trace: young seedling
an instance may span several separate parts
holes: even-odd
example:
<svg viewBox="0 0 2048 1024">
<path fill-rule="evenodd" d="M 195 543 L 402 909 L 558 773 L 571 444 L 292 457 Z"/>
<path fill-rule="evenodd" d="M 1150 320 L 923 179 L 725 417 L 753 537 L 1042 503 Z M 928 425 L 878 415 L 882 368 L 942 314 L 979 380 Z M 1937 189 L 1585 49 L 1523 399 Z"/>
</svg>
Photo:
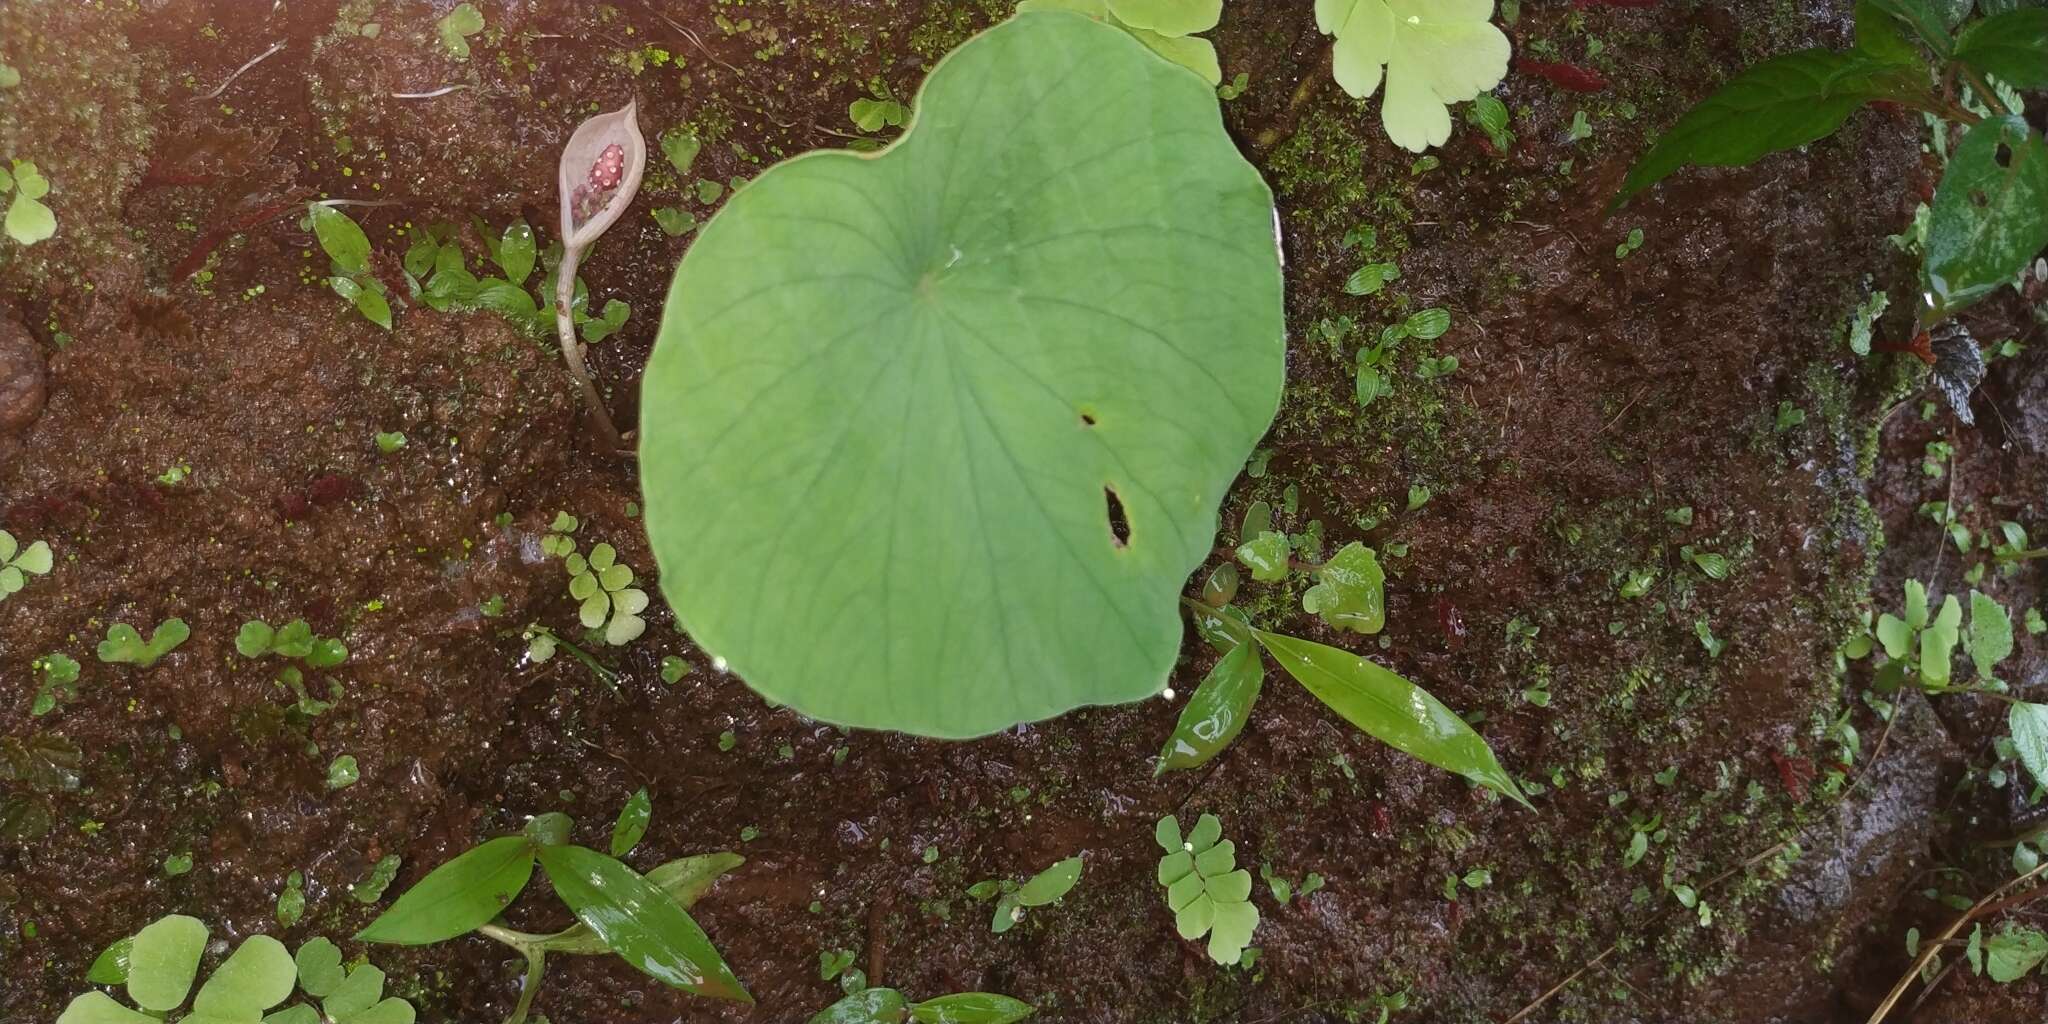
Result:
<svg viewBox="0 0 2048 1024">
<path fill-rule="evenodd" d="M 646 624 L 639 614 L 650 603 L 646 592 L 630 586 L 635 576 L 629 566 L 617 562 L 615 549 L 610 544 L 600 543 L 592 548 L 588 557 L 573 552 L 565 558 L 565 568 L 570 575 L 569 594 L 579 602 L 579 619 L 586 629 L 602 629 L 605 643 L 612 646 L 625 646 L 644 632 Z"/>
<path fill-rule="evenodd" d="M 1259 912 L 1250 901 L 1252 878 L 1248 871 L 1236 867 L 1234 842 L 1221 839 L 1221 821 L 1212 814 L 1202 814 L 1193 830 L 1184 836 L 1177 818 L 1171 815 L 1161 818 L 1155 827 L 1155 840 L 1164 852 L 1157 869 L 1157 881 L 1166 888 L 1166 903 L 1175 915 L 1176 930 L 1188 942 L 1209 935 L 1208 954 L 1213 961 L 1226 966 L 1238 964 L 1258 924 Z"/>
<path fill-rule="evenodd" d="M 637 103 L 629 101 L 622 109 L 587 119 L 572 135 L 564 149 L 559 166 L 560 235 L 564 253 L 556 275 L 555 311 L 558 335 L 566 366 L 579 384 L 586 402 L 614 449 L 623 442 L 588 371 L 572 314 L 577 269 L 590 246 L 625 213 L 640 185 L 646 161 L 645 141 L 637 123 Z"/>
<path fill-rule="evenodd" d="M 315 636 L 306 620 L 298 619 L 276 629 L 261 620 L 247 621 L 236 636 L 236 650 L 244 656 L 258 659 L 271 656 L 302 661 L 310 668 L 323 669 L 335 667 L 347 661 L 348 649 L 338 638 Z"/>
<path fill-rule="evenodd" d="M 1083 861 L 1078 855 L 1060 861 L 1021 884 L 1009 879 L 986 880 L 969 887 L 968 895 L 977 900 L 996 899 L 991 925 L 992 932 L 1000 934 L 1009 930 L 1024 919 L 1027 908 L 1053 903 L 1068 893 L 1078 881 L 1083 869 Z"/>
<path fill-rule="evenodd" d="M 323 937 L 307 941 L 294 956 L 278 940 L 261 934 L 248 937 L 218 965 L 197 993 L 183 1019 L 191 1022 L 263 1021 L 267 1024 L 407 1024 L 414 1019 L 414 1008 L 402 998 L 384 996 L 385 973 L 366 962 L 345 970 L 339 948 Z M 209 941 L 208 929 L 195 918 L 172 914 L 111 945 L 90 967 L 87 980 L 97 985 L 122 986 L 140 1013 L 96 989 L 75 997 L 60 1016 L 56 1024 L 111 1024 L 164 1019 L 185 1004 Z M 272 1009 L 290 998 L 296 989 L 320 1003 L 295 1002 L 279 1011 Z"/>
<path fill-rule="evenodd" d="M 60 699 L 67 700 L 75 698 L 78 693 L 77 683 L 81 668 L 77 661 L 62 653 L 51 653 L 38 658 L 31 664 L 39 679 L 39 685 L 31 705 L 31 717 L 40 717 L 55 709 Z"/>
<path fill-rule="evenodd" d="M 361 227 L 331 203 L 313 202 L 308 206 L 308 216 L 302 225 L 313 232 L 321 247 L 333 264 L 328 284 L 336 294 L 348 301 L 367 319 L 388 331 L 392 326 L 392 311 L 383 285 L 372 272 L 370 264 L 371 245 Z"/>
<path fill-rule="evenodd" d="M 54 235 L 57 225 L 56 219 L 49 207 L 40 201 L 50 190 L 50 186 L 32 161 L 13 160 L 11 173 L 5 168 L 0 168 L 0 194 L 13 193 L 4 218 L 4 232 L 23 247 L 46 240 Z"/>
<path fill-rule="evenodd" d="M 46 542 L 38 540 L 22 548 L 11 534 L 0 529 L 0 600 L 4 600 L 9 596 L 23 589 L 28 577 L 48 574 L 53 569 L 53 558 L 51 550 Z"/>
<path fill-rule="evenodd" d="M 158 625 L 145 643 L 136 628 L 119 622 L 109 628 L 106 639 L 98 645 L 96 653 L 99 660 L 105 663 L 128 663 L 140 668 L 149 668 L 164 656 L 183 644 L 190 636 L 190 629 L 182 619 L 171 618 Z"/>
<path fill-rule="evenodd" d="M 505 1024 L 522 1024 L 527 1018 L 543 977 L 547 954 L 616 955 L 655 980 L 694 994 L 752 1004 L 753 1000 L 687 911 L 711 884 L 744 861 L 736 854 L 722 853 L 683 858 L 663 864 L 643 876 L 612 856 L 568 843 L 573 824 L 566 815 L 551 813 L 534 818 L 520 834 L 493 838 L 433 870 L 355 937 L 363 942 L 418 946 L 443 942 L 473 932 L 507 945 L 528 962 L 519 999 Z M 579 924 L 552 934 L 530 934 L 505 927 L 497 918 L 528 883 L 537 862 Z"/>
</svg>

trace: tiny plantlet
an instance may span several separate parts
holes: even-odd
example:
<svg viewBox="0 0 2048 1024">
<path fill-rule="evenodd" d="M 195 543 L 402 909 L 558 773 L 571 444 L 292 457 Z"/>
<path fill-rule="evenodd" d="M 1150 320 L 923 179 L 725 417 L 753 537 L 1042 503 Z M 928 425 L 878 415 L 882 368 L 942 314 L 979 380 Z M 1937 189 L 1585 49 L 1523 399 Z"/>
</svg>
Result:
<svg viewBox="0 0 2048 1024">
<path fill-rule="evenodd" d="M 384 285 L 370 269 L 371 245 L 367 236 L 356 222 L 330 203 L 315 202 L 308 205 L 308 215 L 303 226 L 311 230 L 331 262 L 328 284 L 335 293 L 352 304 L 362 316 L 388 331 L 392 326 L 392 310 Z"/>
<path fill-rule="evenodd" d="M 751 1004 L 753 1000 L 687 911 L 714 881 L 743 862 L 737 854 L 721 853 L 670 860 L 643 876 L 614 857 L 568 842 L 574 823 L 565 815 L 551 812 L 532 819 L 521 833 L 493 838 L 431 871 L 355 937 L 361 941 L 414 946 L 442 943 L 474 931 L 520 953 L 528 963 L 519 998 L 505 1024 L 522 1024 L 528 1017 L 544 973 L 547 954 L 616 955 L 655 980 L 693 994 Z M 537 863 L 579 924 L 547 935 L 515 931 L 497 919 L 526 886 Z M 644 817 L 631 803 L 613 832 L 613 848 L 632 848 L 624 839 L 645 827 Z"/>
<path fill-rule="evenodd" d="M 12 160 L 12 170 L 0 166 L 0 195 L 12 193 L 4 218 L 4 230 L 7 236 L 24 247 L 52 238 L 56 231 L 57 223 L 54 213 L 41 200 L 50 192 L 50 186 L 33 161 Z"/>
<path fill-rule="evenodd" d="M 646 624 L 639 614 L 648 604 L 647 593 L 631 586 L 635 576 L 630 567 L 618 562 L 615 549 L 610 544 L 600 543 L 592 548 L 588 556 L 572 552 L 565 557 L 565 569 L 570 574 L 569 593 L 579 604 L 579 619 L 586 629 L 602 630 L 605 643 L 612 646 L 624 646 L 645 632 Z"/>
<path fill-rule="evenodd" d="M 332 668 L 346 662 L 348 655 L 347 647 L 337 638 L 316 636 L 305 619 L 297 619 L 275 629 L 263 620 L 246 621 L 238 632 L 235 643 L 237 651 L 245 657 L 256 659 L 272 657 L 301 661 L 311 668 L 318 669 Z"/>
<path fill-rule="evenodd" d="M 182 619 L 174 618 L 163 621 L 153 631 L 146 642 L 135 628 L 123 623 L 117 623 L 109 628 L 106 639 L 97 646 L 96 655 L 101 662 L 131 664 L 139 668 L 150 668 L 164 656 L 183 644 L 190 637 L 190 629 Z"/>
<path fill-rule="evenodd" d="M 1009 879 L 989 880 L 976 883 L 968 889 L 968 895 L 977 900 L 995 899 L 990 931 L 999 934 L 1005 932 L 1024 920 L 1027 908 L 1042 906 L 1055 902 L 1067 894 L 1078 881 L 1083 869 L 1082 858 L 1075 856 L 1060 861 L 1021 884 Z"/>
<path fill-rule="evenodd" d="M 325 938 L 310 939 L 293 955 L 277 939 L 261 934 L 249 936 L 216 966 L 185 1007 L 208 947 L 209 933 L 204 923 L 187 916 L 171 914 L 110 946 L 91 966 L 87 980 L 96 985 L 123 988 L 134 1010 L 97 988 L 75 997 L 57 1019 L 57 1024 L 127 1024 L 180 1019 L 191 1024 L 262 1021 L 266 1024 L 412 1024 L 414 1008 L 404 999 L 384 994 L 385 974 L 367 962 L 345 968 L 339 948 Z M 307 999 L 283 1006 L 297 991 Z"/>
<path fill-rule="evenodd" d="M 864 976 L 856 969 L 842 975 L 842 987 L 847 993 L 842 999 L 809 1018 L 807 1024 L 970 1024 L 1010 1024 L 1031 1017 L 1036 1011 L 1031 1005 L 1008 996 L 989 993 L 960 993 L 912 1003 L 896 989 L 866 986 Z"/>
<path fill-rule="evenodd" d="M 40 717 L 54 710 L 60 701 L 74 699 L 78 693 L 77 681 L 80 675 L 80 663 L 63 653 L 51 653 L 36 659 L 31 665 L 38 678 L 38 688 L 32 700 L 30 713 L 32 717 Z"/>
<path fill-rule="evenodd" d="M 47 543 L 39 539 L 22 548 L 10 533 L 0 529 L 0 602 L 23 589 L 29 577 L 49 574 L 54 564 L 52 552 Z"/>
<path fill-rule="evenodd" d="M 1203 814 L 1184 836 L 1178 819 L 1171 815 L 1161 818 L 1155 827 L 1155 840 L 1164 852 L 1158 864 L 1157 880 L 1166 890 L 1166 904 L 1174 913 L 1177 933 L 1189 942 L 1208 934 L 1207 952 L 1213 962 L 1227 966 L 1238 964 L 1259 923 L 1259 911 L 1250 901 L 1252 878 L 1249 871 L 1236 867 L 1234 842 L 1222 839 L 1221 821 L 1213 814 Z"/>
</svg>

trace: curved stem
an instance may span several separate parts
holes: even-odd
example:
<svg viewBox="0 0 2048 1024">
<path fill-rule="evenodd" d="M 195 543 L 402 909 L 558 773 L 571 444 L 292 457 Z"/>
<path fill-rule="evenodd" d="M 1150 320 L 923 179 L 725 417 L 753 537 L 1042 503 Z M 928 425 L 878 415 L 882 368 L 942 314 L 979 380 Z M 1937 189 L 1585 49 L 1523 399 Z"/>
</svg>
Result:
<svg viewBox="0 0 2048 1024">
<path fill-rule="evenodd" d="M 565 249 L 562 262 L 558 269 L 555 308 L 559 342 L 566 366 L 581 388 L 585 402 L 598 421 L 610 445 L 615 449 L 622 447 L 622 438 L 613 423 L 583 359 L 582 346 L 577 339 L 572 313 L 576 277 L 581 255 L 581 249 Z"/>
<path fill-rule="evenodd" d="M 527 967 L 522 977 L 521 990 L 512 1013 L 506 1019 L 504 1024 L 525 1024 L 544 974 L 545 964 L 545 937 L 516 931 L 497 925 L 487 924 L 478 928 L 477 932 L 511 947 L 527 959 Z"/>
</svg>

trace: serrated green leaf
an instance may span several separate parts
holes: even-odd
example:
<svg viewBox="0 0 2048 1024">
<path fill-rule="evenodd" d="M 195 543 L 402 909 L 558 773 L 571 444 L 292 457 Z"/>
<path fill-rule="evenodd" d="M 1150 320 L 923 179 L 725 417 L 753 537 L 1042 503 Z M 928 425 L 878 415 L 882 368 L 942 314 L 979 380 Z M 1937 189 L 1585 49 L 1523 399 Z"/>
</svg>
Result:
<svg viewBox="0 0 2048 1024">
<path fill-rule="evenodd" d="M 2048 786 L 2048 705 L 2026 702 L 2011 704 L 2008 715 L 2008 727 L 2017 758 L 2038 785 Z"/>
<path fill-rule="evenodd" d="M 1960 603 L 1954 595 L 1947 595 L 1936 618 L 1920 633 L 1919 670 L 1923 683 L 1936 686 L 1946 685 L 1952 677 L 1952 659 L 1954 650 L 1960 641 L 1960 629 L 1962 614 Z"/>
<path fill-rule="evenodd" d="M 1637 194 L 1685 166 L 1745 166 L 1767 154 L 1801 146 L 1833 133 L 1853 111 L 1871 100 L 1908 98 L 1925 91 L 1926 70 L 1855 52 L 1808 49 L 1769 60 L 1745 70 L 1680 118 L 1634 165 L 1609 209 L 1617 209 Z"/>
<path fill-rule="evenodd" d="M 1924 251 L 1922 281 L 1938 313 L 1949 314 L 1984 297 L 2012 280 L 2048 245 L 2048 143 L 2020 117 L 1992 117 L 1970 128 L 1956 147 L 1934 196 Z"/>
<path fill-rule="evenodd" d="M 1252 878 L 1248 870 L 1236 869 L 1206 879 L 1205 890 L 1211 898 L 1219 902 L 1242 902 L 1249 899 L 1252 888 Z"/>
<path fill-rule="evenodd" d="M 1971 594 L 1970 618 L 1966 646 L 1979 679 L 1991 679 L 1995 666 L 2010 656 L 2014 649 L 2013 625 L 2009 614 L 2002 604 L 1974 589 Z"/>
<path fill-rule="evenodd" d="M 2008 925 L 2005 930 L 1984 942 L 1986 974 L 1996 983 L 2010 983 L 2025 976 L 2048 959 L 2048 935 L 2039 930 Z"/>
<path fill-rule="evenodd" d="M 534 865 L 534 843 L 525 836 L 508 836 L 490 840 L 438 867 L 400 897 L 388 910 L 355 936 L 359 941 L 406 945 L 424 945 L 444 941 L 470 931 L 492 920 L 516 897 L 529 881 Z"/>
<path fill-rule="evenodd" d="M 1269 189 L 1224 130 L 1213 89 L 1156 59 L 1124 32 L 1065 11 L 1034 11 L 1004 22 L 955 49 L 928 77 L 910 131 L 880 154 L 809 153 L 760 174 L 704 227 L 678 269 L 644 380 L 640 447 L 646 525 L 671 607 L 690 636 L 762 694 L 816 720 L 953 738 L 976 736 L 1085 705 L 1137 700 L 1158 693 L 1180 652 L 1182 629 L 1172 596 L 1212 551 L 1216 508 L 1272 419 L 1285 375 L 1284 308 Z M 820 674 L 811 653 L 832 649 L 836 670 Z M 855 466 L 915 467 L 881 479 Z M 706 493 L 722 495 L 716 516 L 707 514 Z M 1195 402 L 1201 415 L 1161 416 Z M 1143 104 L 1103 103 L 1128 92 Z"/>
<path fill-rule="evenodd" d="M 1263 661 L 1257 649 L 1249 644 L 1238 644 L 1217 662 L 1190 698 L 1160 754 L 1159 772 L 1195 768 L 1213 759 L 1240 734 L 1261 691 L 1264 677 Z"/>
<path fill-rule="evenodd" d="M 1231 871 L 1235 866 L 1234 843 L 1228 840 L 1223 840 L 1197 853 L 1195 857 L 1195 871 L 1207 879 Z"/>
<path fill-rule="evenodd" d="M 1333 710 L 1360 729 L 1404 753 L 1463 776 L 1527 806 L 1527 800 L 1482 738 L 1461 718 L 1421 688 L 1373 662 L 1343 650 L 1297 638 L 1261 631 L 1255 635 L 1283 668 Z"/>
<path fill-rule="evenodd" d="M 753 1000 L 727 966 L 707 936 L 673 898 L 621 862 L 582 846 L 543 846 L 538 853 L 541 864 L 566 906 L 631 966 L 665 984 L 700 995 L 752 1004 Z"/>
<path fill-rule="evenodd" d="M 1212 961 L 1228 966 L 1237 964 L 1250 941 L 1259 923 L 1259 913 L 1255 905 L 1248 902 L 1217 903 L 1207 951 Z"/>
</svg>

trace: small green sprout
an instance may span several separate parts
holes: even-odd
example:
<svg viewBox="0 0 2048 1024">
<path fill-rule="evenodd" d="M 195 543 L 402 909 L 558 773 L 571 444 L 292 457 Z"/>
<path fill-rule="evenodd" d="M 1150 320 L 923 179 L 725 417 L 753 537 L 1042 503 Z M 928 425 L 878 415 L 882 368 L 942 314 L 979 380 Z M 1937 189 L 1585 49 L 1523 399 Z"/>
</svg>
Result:
<svg viewBox="0 0 2048 1024">
<path fill-rule="evenodd" d="M 631 587 L 635 575 L 629 567 L 616 561 L 616 550 L 610 544 L 600 543 L 593 547 L 587 559 L 581 554 L 571 553 L 564 563 L 571 578 L 569 594 L 580 602 L 579 619 L 587 629 L 603 629 L 604 642 L 612 646 L 625 646 L 644 632 L 646 624 L 639 614 L 650 602 L 644 591 Z"/>
<path fill-rule="evenodd" d="M 480 10 L 471 3 L 464 2 L 458 4 L 446 15 L 437 22 L 436 28 L 443 47 L 456 58 L 466 60 L 470 55 L 469 37 L 481 32 L 485 26 L 485 19 Z"/>
<path fill-rule="evenodd" d="M 408 444 L 408 437 L 403 432 L 378 432 L 374 438 L 377 449 L 382 454 L 393 454 L 402 449 Z"/>
<path fill-rule="evenodd" d="M 905 127 L 911 119 L 910 108 L 895 99 L 886 83 L 878 77 L 870 79 L 868 88 L 872 98 L 865 97 L 853 101 L 849 107 L 849 118 L 860 132 L 872 134 L 879 132 L 886 127 Z"/>
<path fill-rule="evenodd" d="M 392 326 L 392 311 L 383 284 L 370 269 L 371 244 L 361 227 L 330 203 L 314 202 L 309 204 L 307 217 L 302 226 L 312 231 L 333 266 L 327 283 L 336 294 L 348 301 L 367 319 L 388 331 Z"/>
<path fill-rule="evenodd" d="M 693 128 L 683 125 L 665 132 L 659 137 L 658 145 L 678 176 L 687 174 L 701 150 L 703 143 Z"/>
<path fill-rule="evenodd" d="M 576 517 L 566 512 L 558 512 L 541 542 L 542 552 L 551 557 L 564 557 L 576 551 L 577 546 L 573 536 L 581 524 Z"/>
<path fill-rule="evenodd" d="M 355 784 L 360 778 L 360 771 L 357 760 L 354 756 L 345 754 L 337 757 L 330 763 L 327 772 L 327 785 L 329 790 L 339 790 Z"/>
<path fill-rule="evenodd" d="M 182 619 L 171 618 L 158 625 L 146 642 L 135 628 L 123 623 L 117 623 L 109 628 L 106 640 L 99 644 L 96 652 L 99 660 L 106 663 L 129 663 L 141 668 L 151 668 L 158 660 L 184 643 L 190 637 L 190 629 Z"/>
<path fill-rule="evenodd" d="M 348 890 L 351 897 L 361 904 L 373 904 L 380 900 L 396 876 L 403 859 L 397 854 L 389 854 L 382 858 L 370 868 L 362 880 L 350 884 Z"/>
<path fill-rule="evenodd" d="M 996 899 L 991 924 L 991 931 L 1000 934 L 1009 930 L 1024 919 L 1027 908 L 1050 904 L 1065 896 L 1076 884 L 1083 870 L 1083 861 L 1078 855 L 1059 861 L 1021 884 L 1009 879 L 986 880 L 969 887 L 967 894 L 977 900 Z M 936 860 L 936 846 L 927 850 L 927 864 Z"/>
<path fill-rule="evenodd" d="M 28 576 L 46 575 L 52 570 L 54 562 L 51 550 L 46 542 L 38 540 L 21 549 L 12 534 L 0 529 L 0 601 L 23 589 Z"/>
<path fill-rule="evenodd" d="M 1804 409 L 1789 401 L 1780 401 L 1776 411 L 1774 425 L 1774 432 L 1785 433 L 1798 427 L 1806 421 L 1807 415 Z"/>
<path fill-rule="evenodd" d="M 303 873 L 293 870 L 288 876 L 284 887 L 280 891 L 276 905 L 275 916 L 280 926 L 288 928 L 293 927 L 301 920 L 304 914 L 306 902 Z"/>
<path fill-rule="evenodd" d="M 700 224 L 694 214 L 676 207 L 661 207 L 652 210 L 651 214 L 664 233 L 672 237 L 679 237 L 695 229 Z"/>
<path fill-rule="evenodd" d="M 683 659 L 677 656 L 670 655 L 663 658 L 660 667 L 660 677 L 665 685 L 673 685 L 684 677 L 688 670 L 688 665 Z"/>
<path fill-rule="evenodd" d="M 9 204 L 4 219 L 4 230 L 7 235 L 23 246 L 33 245 L 54 236 L 57 225 L 55 215 L 41 200 L 50 190 L 49 184 L 32 161 L 13 160 L 11 173 L 5 168 L 0 168 L 0 195 L 12 191 L 14 197 Z"/>
<path fill-rule="evenodd" d="M 1617 245 L 1614 253 L 1616 260 L 1624 260 L 1641 248 L 1646 239 L 1644 229 L 1636 228 L 1631 230 L 1623 242 Z"/>
<path fill-rule="evenodd" d="M 1234 842 L 1221 839 L 1221 822 L 1213 814 L 1203 814 L 1185 838 L 1176 817 L 1169 815 L 1159 820 L 1155 829 L 1155 840 L 1165 853 L 1158 864 L 1157 879 L 1166 889 L 1166 902 L 1175 915 L 1177 931 L 1183 939 L 1191 941 L 1209 934 L 1208 954 L 1215 963 L 1226 965 L 1238 963 L 1259 922 L 1259 911 L 1249 900 L 1252 882 L 1250 872 L 1236 867 Z"/>
<path fill-rule="evenodd" d="M 78 693 L 77 683 L 80 673 L 80 663 L 63 653 L 49 653 L 35 660 L 31 666 L 41 680 L 31 705 L 31 717 L 39 717 L 53 711 L 60 700 L 74 699 Z"/>
<path fill-rule="evenodd" d="M 1732 572 L 1732 565 L 1726 557 L 1712 552 L 1699 551 L 1689 545 L 1680 548 L 1680 554 L 1708 578 L 1718 581 L 1726 580 Z"/>
<path fill-rule="evenodd" d="M 1239 72 L 1230 81 L 1218 86 L 1217 91 L 1218 98 L 1226 103 L 1241 97 L 1248 91 L 1251 79 L 1248 73 Z"/>
<path fill-rule="evenodd" d="M 161 866 L 166 877 L 178 877 L 189 873 L 195 865 L 191 854 L 174 854 L 166 857 Z"/>
<path fill-rule="evenodd" d="M 314 635 L 306 620 L 298 619 L 276 629 L 261 620 L 247 621 L 236 636 L 236 650 L 245 657 L 258 659 L 269 656 L 302 661 L 310 668 L 323 669 L 335 667 L 347 661 L 348 649 L 339 639 Z"/>
</svg>

